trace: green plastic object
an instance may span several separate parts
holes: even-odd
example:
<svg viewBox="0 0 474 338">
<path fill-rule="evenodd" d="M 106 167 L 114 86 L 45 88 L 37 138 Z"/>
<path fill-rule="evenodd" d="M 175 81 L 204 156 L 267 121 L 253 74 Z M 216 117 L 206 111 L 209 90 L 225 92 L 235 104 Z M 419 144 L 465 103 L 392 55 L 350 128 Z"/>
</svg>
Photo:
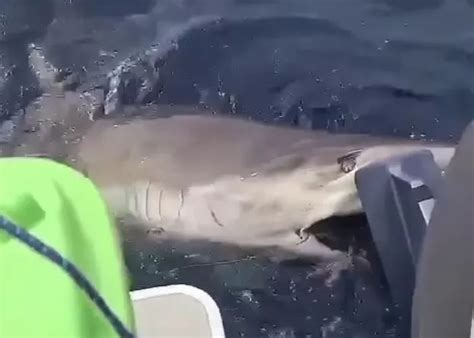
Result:
<svg viewBox="0 0 474 338">
<path fill-rule="evenodd" d="M 91 181 L 70 167 L 45 159 L 21 158 L 2 158 L 0 162 L 0 214 L 8 220 L 18 225 L 57 251 L 76 266 L 87 278 L 119 319 L 131 332 L 135 331 L 128 281 L 118 235 L 112 218 L 99 192 Z M 39 254 L 17 239 L 0 229 L 0 337 L 54 337 L 95 338 L 117 337 L 117 333 L 103 314 L 85 293 L 64 270 Z"/>
</svg>

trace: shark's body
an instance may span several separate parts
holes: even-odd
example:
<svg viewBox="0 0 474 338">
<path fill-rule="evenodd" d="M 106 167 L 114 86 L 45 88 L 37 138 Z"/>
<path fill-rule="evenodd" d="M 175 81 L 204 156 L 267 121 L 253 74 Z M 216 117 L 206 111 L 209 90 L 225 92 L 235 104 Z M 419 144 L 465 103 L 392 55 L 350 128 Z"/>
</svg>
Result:
<svg viewBox="0 0 474 338">
<path fill-rule="evenodd" d="M 385 138 L 377 138 L 364 135 L 336 135 L 324 132 L 307 132 L 294 129 L 270 126 L 242 120 L 204 116 L 176 116 L 163 119 L 134 120 L 122 123 L 116 120 L 102 120 L 95 123 L 69 154 L 69 163 L 84 171 L 99 186 L 112 209 L 118 217 L 130 216 L 148 228 L 157 230 L 162 238 L 196 239 L 235 244 L 244 247 L 275 247 L 302 256 L 329 256 L 336 254 L 317 243 L 314 237 L 304 235 L 302 231 L 329 217 L 362 212 L 354 181 L 355 170 L 369 163 L 424 148 L 432 149 L 438 163 L 444 168 L 453 154 L 453 147 Z M 349 156 L 349 167 L 338 159 L 355 151 L 355 156 Z"/>
</svg>

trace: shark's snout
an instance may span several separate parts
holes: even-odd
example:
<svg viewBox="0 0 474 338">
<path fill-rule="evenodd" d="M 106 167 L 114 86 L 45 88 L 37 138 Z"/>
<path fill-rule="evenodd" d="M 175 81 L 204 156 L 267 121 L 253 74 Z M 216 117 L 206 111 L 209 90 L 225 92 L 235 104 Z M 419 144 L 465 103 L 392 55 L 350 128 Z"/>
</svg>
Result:
<svg viewBox="0 0 474 338">
<path fill-rule="evenodd" d="M 360 168 L 378 162 L 385 161 L 389 161 L 397 158 L 403 156 L 420 151 L 426 150 L 431 152 L 436 163 L 441 169 L 445 169 L 449 164 L 454 154 L 455 148 L 454 146 L 441 146 L 426 144 L 427 145 L 419 144 L 411 144 L 407 143 L 402 145 L 383 145 L 371 147 L 358 151 L 356 154 L 349 157 L 342 157 L 347 160 L 352 160 L 354 164 L 352 169 Z"/>
</svg>

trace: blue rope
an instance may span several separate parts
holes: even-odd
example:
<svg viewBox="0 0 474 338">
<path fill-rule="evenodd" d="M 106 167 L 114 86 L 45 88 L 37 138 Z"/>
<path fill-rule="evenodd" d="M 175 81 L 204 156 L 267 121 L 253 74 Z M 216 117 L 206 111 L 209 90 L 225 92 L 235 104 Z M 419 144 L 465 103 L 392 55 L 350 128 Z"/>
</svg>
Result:
<svg viewBox="0 0 474 338">
<path fill-rule="evenodd" d="M 20 227 L 1 216 L 0 217 L 0 229 L 4 230 L 13 237 L 17 239 L 38 253 L 63 269 L 86 294 L 99 309 L 110 323 L 119 336 L 125 338 L 134 338 L 134 335 L 113 312 L 102 297 L 94 287 L 72 262 L 63 257 L 60 253 Z"/>
</svg>

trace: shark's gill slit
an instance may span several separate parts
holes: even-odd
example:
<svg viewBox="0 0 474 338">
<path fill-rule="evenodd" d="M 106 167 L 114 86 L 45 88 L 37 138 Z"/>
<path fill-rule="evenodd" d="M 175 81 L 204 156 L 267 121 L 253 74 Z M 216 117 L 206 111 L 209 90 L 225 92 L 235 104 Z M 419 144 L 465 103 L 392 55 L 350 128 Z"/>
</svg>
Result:
<svg viewBox="0 0 474 338">
<path fill-rule="evenodd" d="M 137 187 L 134 187 L 133 199 L 134 201 L 134 209 L 136 214 L 140 214 L 139 201 L 139 195 L 137 191 Z"/>
<path fill-rule="evenodd" d="M 179 196 L 180 204 L 177 217 L 178 217 L 178 220 L 182 219 L 181 218 L 181 212 L 184 205 L 184 190 L 182 189 L 180 189 Z"/>
<path fill-rule="evenodd" d="M 161 222 L 163 220 L 162 211 L 162 201 L 163 193 L 163 189 L 160 189 L 159 200 L 158 210 L 160 219 Z"/>
<path fill-rule="evenodd" d="M 149 203 L 151 202 L 149 198 L 149 193 L 151 185 L 150 181 L 147 182 L 147 183 L 145 199 L 145 214 L 147 222 L 151 222 L 151 219 L 149 213 Z"/>
</svg>

